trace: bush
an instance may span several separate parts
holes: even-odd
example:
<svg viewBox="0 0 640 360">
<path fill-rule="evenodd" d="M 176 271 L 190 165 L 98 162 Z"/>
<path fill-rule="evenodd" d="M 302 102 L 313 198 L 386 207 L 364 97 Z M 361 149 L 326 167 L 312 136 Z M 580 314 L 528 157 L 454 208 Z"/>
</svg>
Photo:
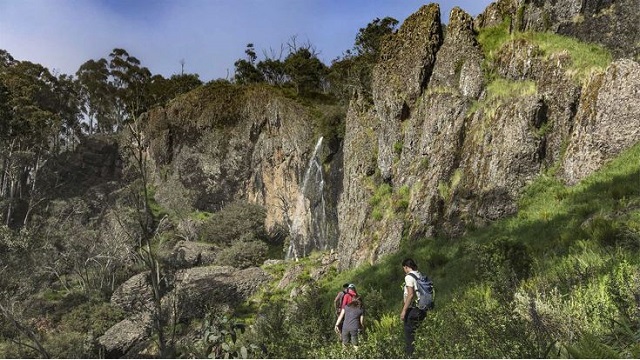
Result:
<svg viewBox="0 0 640 360">
<path fill-rule="evenodd" d="M 266 237 L 264 223 L 266 217 L 266 213 L 263 207 L 255 204 L 236 202 L 227 206 L 204 221 L 200 231 L 200 237 L 202 241 L 217 244 L 229 245 L 237 241 L 245 234 L 252 234 L 259 239 L 263 239 Z"/>
<path fill-rule="evenodd" d="M 239 268 L 246 268 L 254 266 L 259 266 L 266 260 L 269 249 L 267 244 L 261 241 L 255 240 L 245 242 L 241 241 L 235 243 L 229 247 L 222 250 L 216 257 L 216 264 L 221 265 L 227 265 Z"/>
</svg>

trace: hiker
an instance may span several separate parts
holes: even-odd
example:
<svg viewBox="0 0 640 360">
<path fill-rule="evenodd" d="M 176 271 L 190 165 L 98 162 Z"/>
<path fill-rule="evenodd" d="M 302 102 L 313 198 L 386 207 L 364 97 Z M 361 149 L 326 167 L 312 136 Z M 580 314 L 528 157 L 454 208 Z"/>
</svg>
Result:
<svg viewBox="0 0 640 360">
<path fill-rule="evenodd" d="M 346 283 L 342 285 L 342 290 L 338 292 L 334 300 L 334 305 L 335 309 L 336 319 L 338 318 L 342 310 L 344 297 L 347 293 L 348 291 L 349 283 Z M 343 322 L 339 322 L 339 329 L 341 330 Z"/>
<path fill-rule="evenodd" d="M 358 348 L 358 336 L 364 327 L 364 311 L 361 298 L 359 296 L 355 296 L 349 304 L 342 309 L 337 321 L 336 320 L 335 329 L 336 333 L 341 334 L 341 336 L 343 347 L 346 347 L 351 341 L 356 351 Z M 338 328 L 342 321 L 342 329 Z"/>
<path fill-rule="evenodd" d="M 400 316 L 404 322 L 405 344 L 405 352 L 408 357 L 412 356 L 414 351 L 414 347 L 413 343 L 415 338 L 415 332 L 420 323 L 426 316 L 426 309 L 420 309 L 417 304 L 420 294 L 416 291 L 417 287 L 417 278 L 423 277 L 417 270 L 417 265 L 413 259 L 407 258 L 402 263 L 403 270 L 405 274 L 403 288 L 403 307 Z M 413 273 L 416 277 L 412 276 Z"/>
<path fill-rule="evenodd" d="M 344 296 L 348 291 L 348 289 L 349 283 L 346 283 L 342 285 L 342 290 L 338 292 L 334 300 L 334 303 L 336 315 L 337 318 L 339 316 L 343 306 L 342 305 Z"/>
</svg>

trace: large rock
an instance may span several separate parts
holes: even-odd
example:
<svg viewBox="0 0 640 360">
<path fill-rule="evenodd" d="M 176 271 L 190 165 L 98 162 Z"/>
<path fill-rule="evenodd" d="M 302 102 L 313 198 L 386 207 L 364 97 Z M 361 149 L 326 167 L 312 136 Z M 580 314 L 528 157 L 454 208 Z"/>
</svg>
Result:
<svg viewBox="0 0 640 360">
<path fill-rule="evenodd" d="M 563 166 L 565 180 L 571 184 L 575 183 L 599 168 L 607 161 L 611 159 L 640 140 L 640 64 L 630 60 L 623 60 L 612 63 L 605 73 L 593 75 L 583 91 L 573 131 L 570 138 Z"/>
<path fill-rule="evenodd" d="M 119 286 L 112 295 L 111 299 L 111 303 L 123 310 L 127 313 L 131 314 L 151 311 L 153 307 L 153 293 L 149 277 L 150 271 L 146 271 L 132 277 Z"/>
<path fill-rule="evenodd" d="M 214 263 L 216 256 L 216 249 L 214 245 L 207 243 L 188 241 L 179 241 L 174 247 L 166 261 L 176 269 L 183 269 L 198 266 L 204 266 L 211 265 Z"/>
<path fill-rule="evenodd" d="M 163 297 L 162 303 L 163 309 L 166 313 L 174 315 L 183 320 L 203 317 L 206 313 L 222 306 L 226 308 L 235 308 L 254 294 L 264 285 L 271 280 L 271 276 L 260 268 L 249 268 L 241 270 L 227 266 L 208 266 L 181 270 L 176 273 L 174 289 L 167 296 Z"/>
<path fill-rule="evenodd" d="M 129 354 L 138 352 L 145 344 L 151 332 L 153 324 L 152 316 L 147 311 L 121 321 L 105 332 L 105 334 L 98 338 L 98 343 L 104 348 L 105 352 L 106 358 L 112 358 L 129 357 Z"/>
</svg>

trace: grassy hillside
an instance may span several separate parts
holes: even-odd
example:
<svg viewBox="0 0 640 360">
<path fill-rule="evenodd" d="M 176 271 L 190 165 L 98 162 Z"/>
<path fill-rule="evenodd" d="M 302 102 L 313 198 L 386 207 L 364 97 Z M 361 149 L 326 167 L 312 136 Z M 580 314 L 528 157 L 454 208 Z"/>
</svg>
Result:
<svg viewBox="0 0 640 360">
<path fill-rule="evenodd" d="M 530 185 L 520 201 L 517 215 L 469 233 L 460 239 L 430 238 L 405 244 L 400 252 L 384 259 L 379 264 L 364 266 L 337 274 L 333 272 L 315 284 L 307 276 L 322 258 L 317 254 L 299 264 L 307 268 L 294 286 L 306 288 L 309 295 L 293 298 L 298 306 L 284 326 L 273 326 L 278 319 L 264 302 L 262 315 L 256 323 L 254 340 L 266 346 L 270 356 L 297 357 L 348 357 L 399 358 L 403 356 L 402 325 L 399 316 L 401 305 L 402 259 L 407 256 L 415 258 L 422 270 L 432 277 L 436 285 L 436 310 L 430 313 L 418 333 L 416 356 L 429 358 L 562 357 L 640 357 L 639 336 L 640 300 L 640 143 L 576 186 L 566 188 L 549 173 Z M 331 301 L 344 282 L 355 282 L 364 298 L 367 309 L 365 344 L 356 352 L 342 350 L 332 329 Z M 269 298 L 277 303 L 290 294 L 286 291 L 269 293 Z"/>
</svg>

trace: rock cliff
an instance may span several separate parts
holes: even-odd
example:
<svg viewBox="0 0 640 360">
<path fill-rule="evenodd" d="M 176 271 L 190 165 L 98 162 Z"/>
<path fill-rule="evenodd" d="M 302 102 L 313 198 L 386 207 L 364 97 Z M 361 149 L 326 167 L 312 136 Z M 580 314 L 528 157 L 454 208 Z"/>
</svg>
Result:
<svg viewBox="0 0 640 360">
<path fill-rule="evenodd" d="M 469 226 L 479 226 L 517 212 L 517 200 L 525 186 L 549 170 L 570 184 L 579 181 L 640 139 L 640 128 L 637 13 L 622 11 L 639 0 L 583 1 L 571 0 L 553 1 L 499 0 L 474 19 L 458 7 L 451 10 L 449 25 L 441 24 L 438 4 L 425 5 L 410 16 L 382 47 L 378 63 L 372 71 L 372 97 L 356 93 L 348 107 L 342 144 L 329 146 L 313 125 L 321 107 L 288 97 L 269 87 L 237 87 L 219 83 L 202 87 L 146 114 L 151 153 L 156 165 L 157 200 L 170 209 L 215 211 L 234 200 L 249 200 L 267 208 L 267 228 L 288 227 L 290 234 L 289 257 L 307 256 L 314 249 L 337 249 L 341 269 L 371 261 L 398 249 L 401 241 L 427 235 L 445 238 L 461 235 Z M 576 67 L 582 55 L 549 46 L 527 31 L 547 30 L 602 44 L 612 52 L 614 61 L 607 60 L 605 65 Z M 480 35 L 505 26 L 505 39 L 496 49 L 480 41 Z"/>
<path fill-rule="evenodd" d="M 322 177 L 340 171 L 340 167 L 330 165 L 328 171 L 323 168 L 322 160 L 328 156 L 329 148 L 323 144 L 321 135 L 314 132 L 313 109 L 285 97 L 266 87 L 240 88 L 227 84 L 213 84 L 190 93 L 165 107 L 157 108 L 146 114 L 152 154 L 156 164 L 157 200 L 168 208 L 186 211 L 196 210 L 214 212 L 233 201 L 240 200 L 250 201 L 264 206 L 267 211 L 266 226 L 269 231 L 279 226 L 287 227 L 291 235 L 290 256 L 295 257 L 308 255 L 311 250 L 335 248 L 337 241 L 336 195 L 334 190 L 327 186 Z"/>
<path fill-rule="evenodd" d="M 545 51 L 527 37 L 513 37 L 495 51 L 488 53 L 477 43 L 478 31 L 485 27 L 498 27 L 510 16 L 520 16 L 522 29 L 540 30 L 534 20 L 537 9 L 553 9 L 553 24 L 560 24 L 578 14 L 596 14 L 607 6 L 569 1 L 572 6 L 558 2 L 519 2 L 500 1 L 491 5 L 479 19 L 473 19 L 458 8 L 452 10 L 446 31 L 442 35 L 438 5 L 425 6 L 409 18 L 387 44 L 373 75 L 373 98 L 370 104 L 361 98 L 352 101 L 346 122 L 343 192 L 338 206 L 340 235 L 338 254 L 341 268 L 346 268 L 368 261 L 373 262 L 381 255 L 396 251 L 402 239 L 426 235 L 457 236 L 469 226 L 479 226 L 517 211 L 517 199 L 523 188 L 547 169 L 557 168 L 557 174 L 569 183 L 577 182 L 640 139 L 638 63 L 628 59 L 616 61 L 605 70 L 593 71 L 584 81 L 576 76 L 571 55 L 565 51 Z M 387 196 L 386 211 L 380 212 L 381 196 Z M 622 53 L 635 57 L 634 49 L 630 49 Z"/>
</svg>

